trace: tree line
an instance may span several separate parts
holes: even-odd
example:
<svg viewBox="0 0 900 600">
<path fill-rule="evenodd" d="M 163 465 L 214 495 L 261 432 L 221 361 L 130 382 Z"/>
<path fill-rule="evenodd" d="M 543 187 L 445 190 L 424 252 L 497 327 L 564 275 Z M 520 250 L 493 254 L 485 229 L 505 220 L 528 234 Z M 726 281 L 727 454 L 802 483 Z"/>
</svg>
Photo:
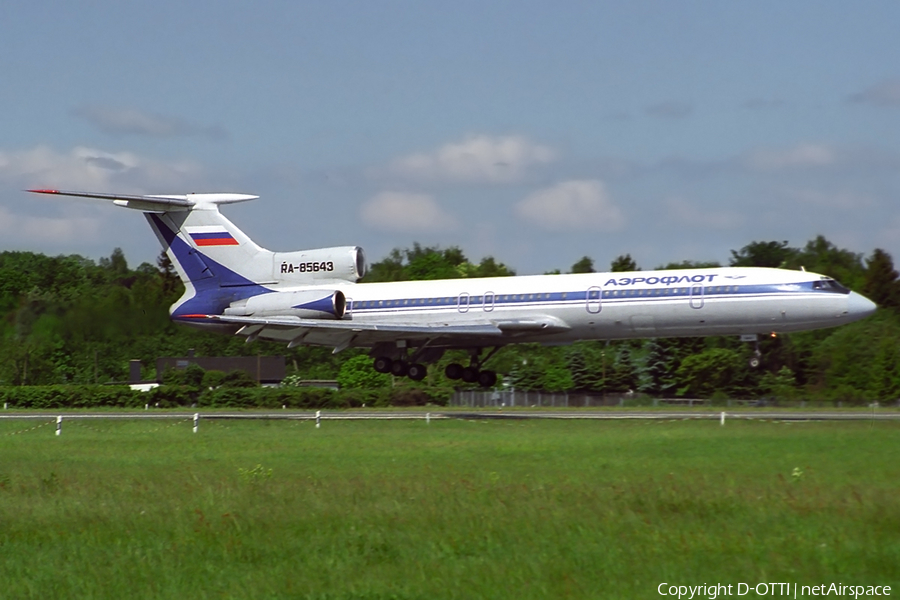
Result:
<svg viewBox="0 0 900 600">
<path fill-rule="evenodd" d="M 889 253 L 877 248 L 869 257 L 840 248 L 820 235 L 799 248 L 782 241 L 753 242 L 731 253 L 728 265 L 800 268 L 830 276 L 878 303 L 879 311 L 869 319 L 838 328 L 760 339 L 761 365 L 754 370 L 747 365 L 754 347 L 733 337 L 677 338 L 578 343 L 558 348 L 515 344 L 499 351 L 489 365 L 503 376 L 500 385 L 518 389 L 602 394 L 631 392 L 656 397 L 804 398 L 859 403 L 875 401 L 894 402 L 900 395 L 900 282 Z M 191 348 L 200 356 L 286 355 L 290 383 L 305 379 L 337 379 L 345 389 L 411 386 L 445 397 L 451 384 L 442 377 L 444 364 L 465 359 L 465 353 L 449 352 L 420 384 L 375 373 L 364 351 L 350 350 L 334 355 L 329 348 L 300 347 L 288 349 L 284 345 L 211 334 L 176 325 L 168 319 L 168 308 L 184 291 L 165 253 L 155 263 L 130 268 L 120 248 L 108 257 L 95 261 L 76 255 L 51 257 L 29 252 L 1 252 L 0 264 L 0 386 L 100 384 L 127 380 L 129 358 L 142 360 L 145 379 L 154 379 L 156 357 L 186 355 Z M 459 247 L 413 247 L 395 250 L 371 267 L 364 281 L 395 281 L 515 275 L 514 270 L 490 257 L 472 263 Z M 641 270 L 629 254 L 611 260 L 610 271 Z M 714 262 L 685 261 L 656 267 L 662 269 L 721 266 Z M 586 256 L 576 261 L 567 272 L 595 272 L 594 260 Z"/>
</svg>

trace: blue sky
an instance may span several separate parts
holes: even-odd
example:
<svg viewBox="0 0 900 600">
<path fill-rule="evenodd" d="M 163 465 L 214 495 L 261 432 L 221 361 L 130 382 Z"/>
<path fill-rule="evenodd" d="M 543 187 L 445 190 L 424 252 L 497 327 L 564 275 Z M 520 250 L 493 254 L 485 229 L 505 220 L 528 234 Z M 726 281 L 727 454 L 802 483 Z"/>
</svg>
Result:
<svg viewBox="0 0 900 600">
<path fill-rule="evenodd" d="M 680 260 L 728 260 L 730 251 L 753 241 L 786 240 L 798 247 L 819 233 L 844 248 L 868 255 L 876 246 L 900 257 L 900 44 L 896 43 L 898 3 L 792 2 L 268 2 L 35 2 L 9 2 L 0 9 L 0 249 L 102 257 L 121 246 L 132 265 L 156 259 L 158 244 L 140 215 L 98 202 L 31 197 L 20 190 L 33 187 L 131 193 L 226 191 L 259 194 L 261 200 L 225 209 L 228 216 L 262 245 L 277 251 L 358 243 L 377 261 L 392 248 L 420 244 L 459 245 L 474 261 L 489 254 L 524 274 L 566 268 L 586 254 L 602 269 L 619 254 L 630 253 L 644 269 Z"/>
</svg>

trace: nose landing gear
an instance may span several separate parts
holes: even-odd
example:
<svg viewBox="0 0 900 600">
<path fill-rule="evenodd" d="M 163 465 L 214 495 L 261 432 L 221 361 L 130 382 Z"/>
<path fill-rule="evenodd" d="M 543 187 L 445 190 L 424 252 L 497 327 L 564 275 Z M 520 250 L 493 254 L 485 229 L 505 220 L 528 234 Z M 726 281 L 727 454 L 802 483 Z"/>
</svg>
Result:
<svg viewBox="0 0 900 600">
<path fill-rule="evenodd" d="M 759 346 L 758 336 L 755 334 L 745 334 L 740 336 L 742 342 L 754 342 L 754 349 L 753 356 L 750 358 L 749 363 L 750 367 L 755 369 L 759 367 L 761 363 L 761 353 Z"/>
</svg>

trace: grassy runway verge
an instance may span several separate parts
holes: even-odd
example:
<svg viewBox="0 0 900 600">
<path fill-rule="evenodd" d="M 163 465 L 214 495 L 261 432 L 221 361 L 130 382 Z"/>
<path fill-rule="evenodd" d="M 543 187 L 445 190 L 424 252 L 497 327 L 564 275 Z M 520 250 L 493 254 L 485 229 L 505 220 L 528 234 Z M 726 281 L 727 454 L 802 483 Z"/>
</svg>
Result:
<svg viewBox="0 0 900 600">
<path fill-rule="evenodd" d="M 815 423 L 713 422 L 454 421 L 326 422 L 318 431 L 310 421 L 203 421 L 197 435 L 187 420 L 174 422 L 92 420 L 67 422 L 62 437 L 53 436 L 54 424 L 8 436 L 35 423 L 0 421 L 0 598 L 308 598 L 312 599 L 465 598 L 651 598 L 660 583 L 689 584 L 771 581 L 813 584 L 836 582 L 900 586 L 900 423 L 838 422 Z"/>
</svg>

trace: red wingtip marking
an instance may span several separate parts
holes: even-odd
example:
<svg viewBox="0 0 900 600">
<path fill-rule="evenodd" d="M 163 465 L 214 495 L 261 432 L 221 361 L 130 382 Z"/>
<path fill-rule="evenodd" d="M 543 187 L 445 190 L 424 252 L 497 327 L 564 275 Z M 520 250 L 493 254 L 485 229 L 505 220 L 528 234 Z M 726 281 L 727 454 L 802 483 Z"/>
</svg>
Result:
<svg viewBox="0 0 900 600">
<path fill-rule="evenodd" d="M 51 194 L 59 194 L 59 191 L 54 189 L 29 189 L 25 191 L 36 193 Z"/>
</svg>

